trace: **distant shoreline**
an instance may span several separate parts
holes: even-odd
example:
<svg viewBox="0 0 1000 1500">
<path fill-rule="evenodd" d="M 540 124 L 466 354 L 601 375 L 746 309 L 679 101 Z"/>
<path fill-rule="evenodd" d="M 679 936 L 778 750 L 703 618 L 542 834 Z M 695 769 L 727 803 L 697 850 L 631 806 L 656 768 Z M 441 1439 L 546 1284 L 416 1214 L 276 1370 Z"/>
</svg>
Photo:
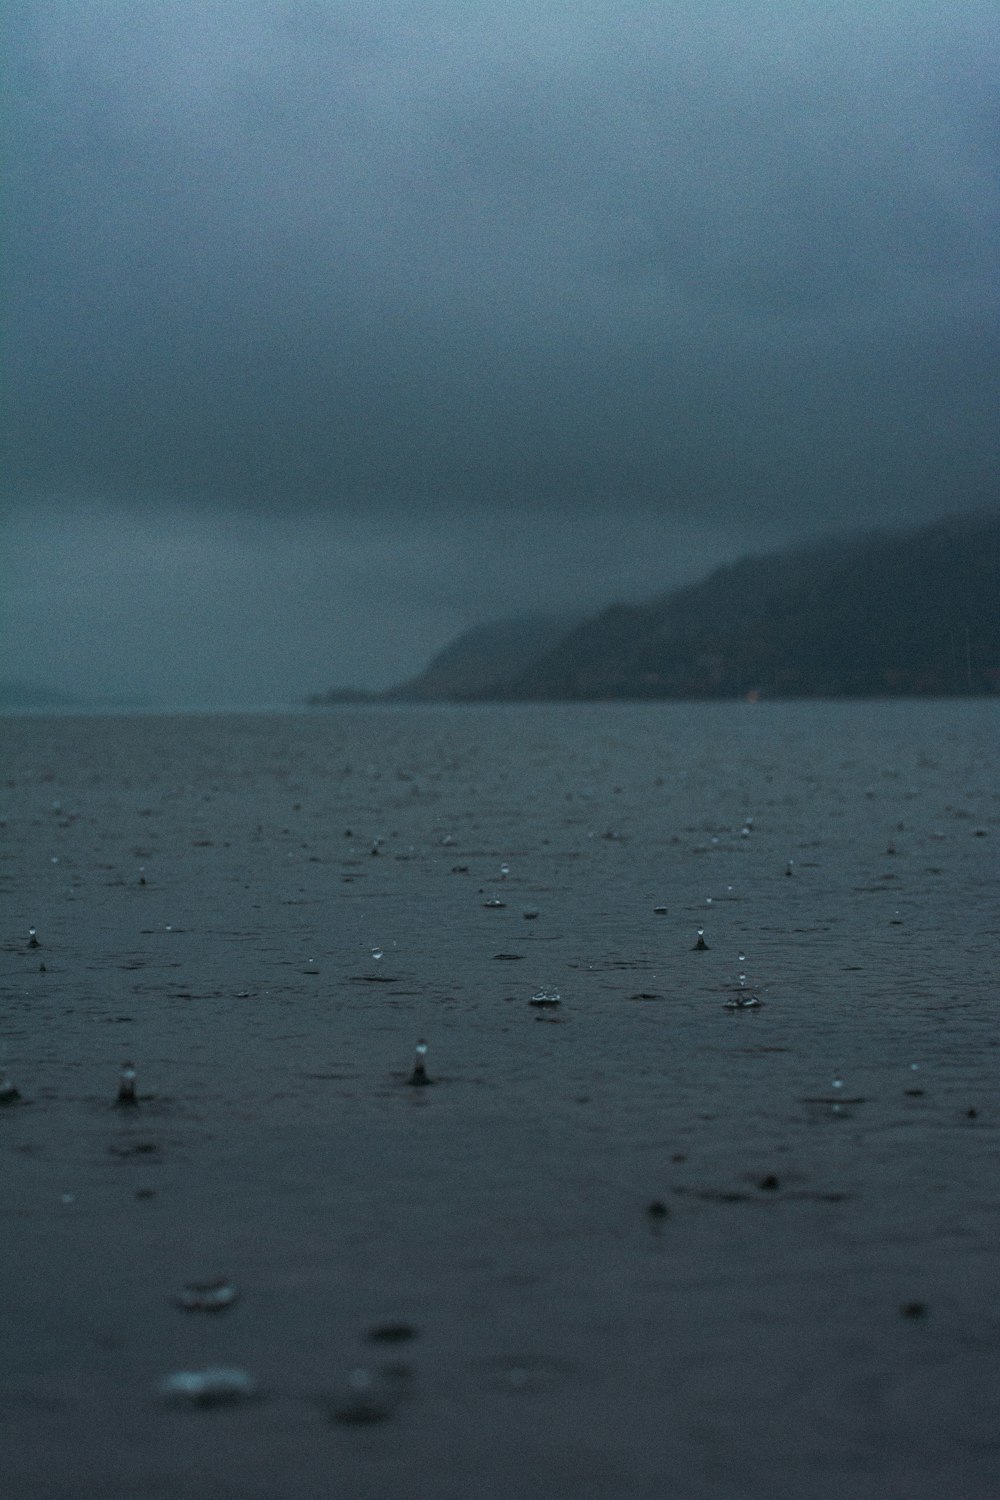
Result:
<svg viewBox="0 0 1000 1500">
<path fill-rule="evenodd" d="M 487 705 L 504 706 L 582 705 L 645 704 L 745 703 L 751 706 L 768 703 L 936 701 L 962 701 L 970 699 L 1000 700 L 1000 688 L 995 689 L 886 693 L 792 693 L 784 694 L 762 691 L 742 694 L 632 695 L 525 697 L 510 695 L 427 698 L 420 699 L 380 695 L 324 698 L 313 694 L 304 701 L 307 710 L 347 707 L 471 707 Z"/>
<path fill-rule="evenodd" d="M 482 710 L 608 709 L 661 708 L 757 708 L 820 705 L 928 704 L 1000 703 L 1000 693 L 959 693 L 879 696 L 806 696 L 788 697 L 764 696 L 752 701 L 745 697 L 560 699 L 520 699 L 404 700 L 373 697 L 365 700 L 263 704 L 103 706 L 0 707 L 0 720 L 186 718 L 308 717 L 320 713 L 334 714 L 339 710 L 366 710 L 426 714 L 440 711 L 455 712 Z"/>
</svg>

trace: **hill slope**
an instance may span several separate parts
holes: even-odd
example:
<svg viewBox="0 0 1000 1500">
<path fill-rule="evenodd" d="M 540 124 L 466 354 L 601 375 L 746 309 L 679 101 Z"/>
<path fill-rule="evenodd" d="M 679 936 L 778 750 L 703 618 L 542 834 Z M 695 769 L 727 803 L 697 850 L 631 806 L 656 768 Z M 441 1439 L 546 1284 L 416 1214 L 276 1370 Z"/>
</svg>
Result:
<svg viewBox="0 0 1000 1500">
<path fill-rule="evenodd" d="M 751 692 L 768 696 L 865 696 L 1000 692 L 1000 516 L 991 513 L 944 520 L 919 530 L 834 541 L 742 562 L 718 570 L 702 582 L 641 606 L 615 606 L 568 632 L 556 646 L 537 657 L 501 695 L 516 699 L 687 698 L 731 697 Z"/>
<path fill-rule="evenodd" d="M 558 643 L 575 622 L 574 617 L 540 615 L 499 621 L 478 626 L 466 631 L 435 656 L 424 671 L 382 695 L 388 701 L 433 701 L 501 696 L 529 665 Z"/>
</svg>

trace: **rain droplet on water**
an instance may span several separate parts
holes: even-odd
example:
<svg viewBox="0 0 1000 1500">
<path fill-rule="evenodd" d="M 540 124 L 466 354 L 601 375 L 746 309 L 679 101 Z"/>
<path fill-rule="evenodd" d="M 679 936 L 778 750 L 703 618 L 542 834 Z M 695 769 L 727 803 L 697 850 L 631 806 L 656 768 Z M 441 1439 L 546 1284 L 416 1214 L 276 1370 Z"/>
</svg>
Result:
<svg viewBox="0 0 1000 1500">
<path fill-rule="evenodd" d="M 136 1071 L 134 1065 L 130 1062 L 126 1062 L 123 1066 L 120 1073 L 116 1105 L 120 1107 L 132 1107 L 137 1105 L 138 1101 L 136 1091 Z"/>
<path fill-rule="evenodd" d="M 209 1367 L 199 1371 L 182 1371 L 165 1378 L 160 1385 L 160 1393 L 166 1400 L 205 1407 L 234 1403 L 254 1398 L 259 1394 L 256 1382 L 246 1371 L 238 1368 Z"/>
<path fill-rule="evenodd" d="M 358 1366 L 347 1377 L 346 1388 L 340 1401 L 331 1411 L 332 1418 L 341 1423 L 358 1425 L 376 1422 L 386 1419 L 391 1413 L 390 1405 L 380 1393 L 371 1372 Z"/>
<path fill-rule="evenodd" d="M 384 955 L 384 951 L 382 947 L 376 945 L 371 948 L 371 956 L 373 960 L 377 961 L 381 960 Z"/>
<path fill-rule="evenodd" d="M 0 1106 L 14 1104 L 21 1100 L 21 1094 L 6 1073 L 0 1071 Z"/>
<path fill-rule="evenodd" d="M 532 997 L 529 1004 L 536 1007 L 554 1007 L 561 1004 L 561 996 L 558 989 L 542 986 Z"/>
<path fill-rule="evenodd" d="M 428 1048 L 426 1041 L 419 1039 L 416 1044 L 413 1068 L 408 1080 L 409 1084 L 413 1086 L 422 1086 L 431 1083 L 426 1071 L 426 1059 Z"/>
<path fill-rule="evenodd" d="M 200 1311 L 217 1312 L 230 1308 L 238 1299 L 238 1291 L 234 1285 L 224 1280 L 202 1283 L 197 1282 L 185 1284 L 180 1293 L 172 1299 L 176 1305 L 186 1311 Z"/>
</svg>

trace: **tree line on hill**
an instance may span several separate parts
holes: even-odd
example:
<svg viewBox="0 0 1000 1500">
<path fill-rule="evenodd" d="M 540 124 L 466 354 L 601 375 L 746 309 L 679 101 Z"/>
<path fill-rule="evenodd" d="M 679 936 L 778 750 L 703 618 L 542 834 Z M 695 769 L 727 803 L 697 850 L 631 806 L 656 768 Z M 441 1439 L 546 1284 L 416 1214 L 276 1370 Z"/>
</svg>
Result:
<svg viewBox="0 0 1000 1500">
<path fill-rule="evenodd" d="M 533 616 L 478 626 L 451 642 L 418 676 L 372 699 L 391 702 L 848 697 L 981 695 L 1000 693 L 1000 511 L 948 518 L 918 529 L 836 538 L 734 563 L 715 570 L 702 581 L 639 604 L 616 604 L 589 618 Z M 332 693 L 309 700 L 320 705 L 369 695 Z"/>
</svg>

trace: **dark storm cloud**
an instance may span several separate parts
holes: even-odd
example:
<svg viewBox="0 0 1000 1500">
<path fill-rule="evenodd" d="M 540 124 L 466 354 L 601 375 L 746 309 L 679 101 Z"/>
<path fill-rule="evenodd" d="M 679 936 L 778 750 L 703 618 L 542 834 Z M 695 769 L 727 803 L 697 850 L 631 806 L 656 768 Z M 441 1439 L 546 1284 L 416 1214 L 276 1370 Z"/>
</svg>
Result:
<svg viewBox="0 0 1000 1500">
<path fill-rule="evenodd" d="M 316 516 L 334 569 L 340 520 L 369 527 L 367 551 L 396 550 L 404 523 L 412 537 L 409 595 L 440 588 L 431 552 L 441 548 L 463 620 L 483 604 L 481 525 L 509 525 L 507 589 L 518 608 L 535 561 L 557 572 L 570 517 L 582 594 L 646 582 L 648 544 L 687 559 L 692 525 L 704 526 L 706 566 L 745 541 L 965 508 L 991 497 L 996 476 L 998 191 L 995 62 L 1000 31 L 994 3 L 767 3 L 408 0 L 369 2 L 14 0 L 8 8 L 7 347 L 10 505 L 115 506 L 123 520 L 106 545 L 123 548 L 141 510 Z M 622 540 L 607 551 L 608 516 Z"/>
<path fill-rule="evenodd" d="M 89 1 L 14 9 L 15 100 L 23 122 L 15 156 L 14 353 L 23 452 L 19 481 L 288 502 L 398 494 L 416 500 L 664 494 L 682 506 L 726 484 L 713 459 L 720 438 L 780 489 L 786 463 L 805 504 L 809 488 L 782 429 L 839 452 L 857 420 L 872 446 L 899 450 L 895 432 L 944 407 L 962 424 L 983 420 L 976 387 L 987 372 L 997 217 L 986 41 L 993 7 L 672 5 L 487 7 L 474 5 L 94 5 Z M 933 372 L 949 348 L 970 364 L 961 384 L 935 391 Z M 883 418 L 852 409 L 851 377 L 882 390 Z"/>
</svg>

